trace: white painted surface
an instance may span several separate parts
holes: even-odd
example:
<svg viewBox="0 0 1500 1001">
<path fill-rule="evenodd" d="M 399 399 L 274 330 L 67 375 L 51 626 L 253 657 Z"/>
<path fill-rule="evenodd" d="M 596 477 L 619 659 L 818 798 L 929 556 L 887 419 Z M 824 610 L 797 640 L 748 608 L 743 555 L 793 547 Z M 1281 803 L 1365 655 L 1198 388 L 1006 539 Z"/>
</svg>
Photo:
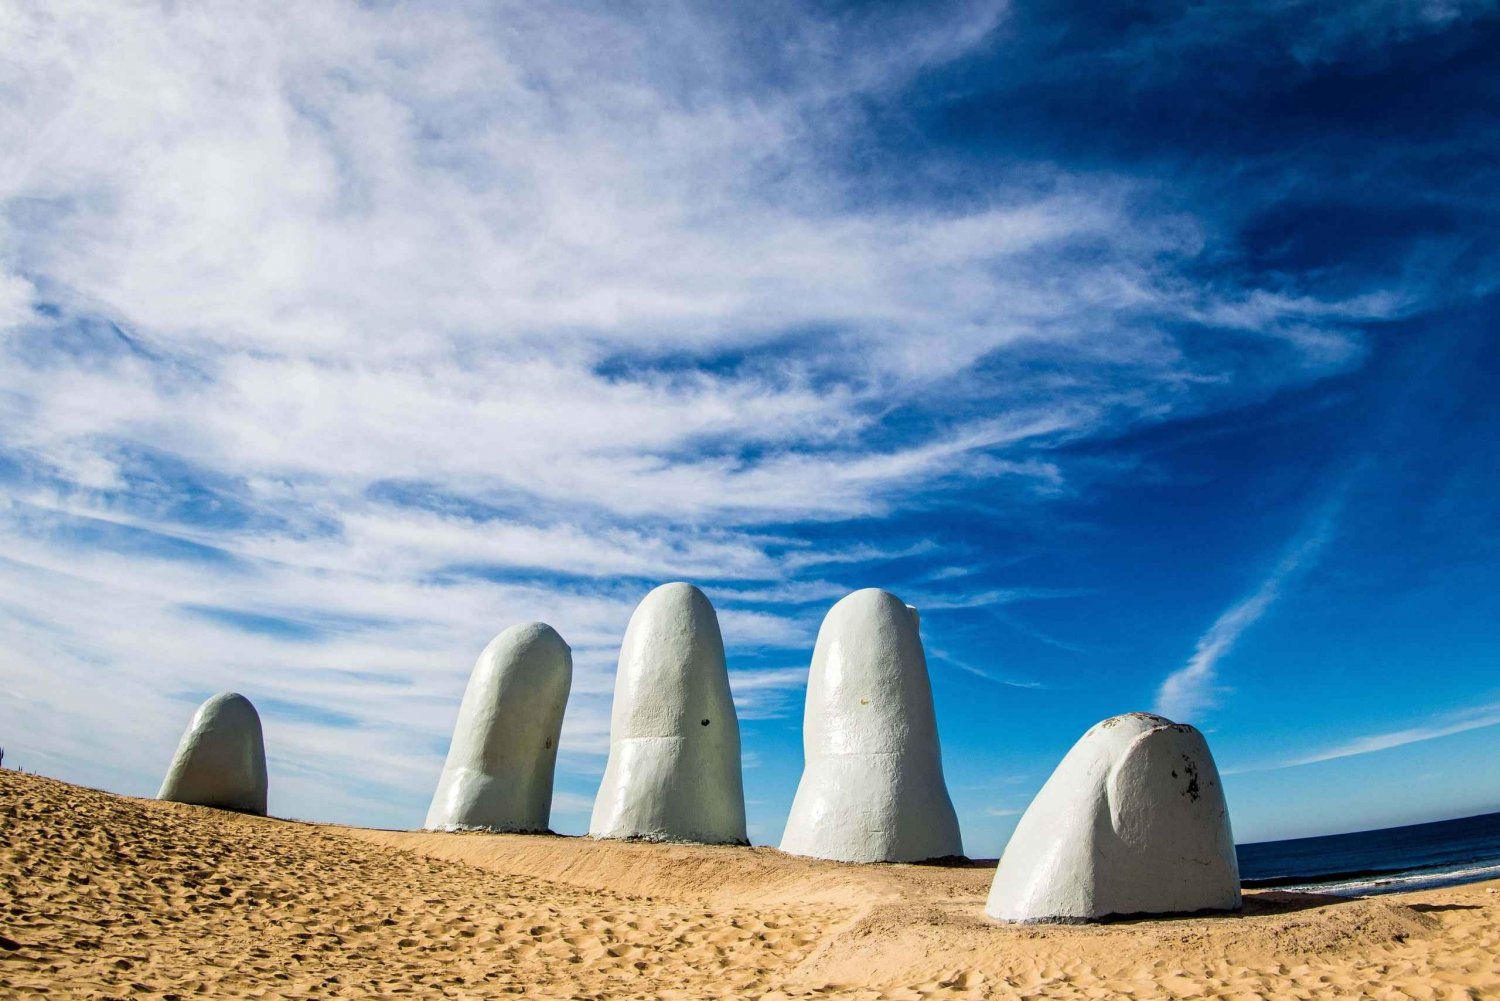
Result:
<svg viewBox="0 0 1500 1001">
<path fill-rule="evenodd" d="M 591 837 L 747 844 L 738 724 L 729 686 L 722 639 L 713 607 L 699 589 L 687 583 L 668 583 L 650 592 L 633 613 L 621 648 L 612 713 L 610 754 L 589 827 Z"/>
<path fill-rule="evenodd" d="M 1195 728 L 1141 712 L 1109 718 L 1090 729 L 1070 750 L 1024 814 L 999 863 L 985 912 L 1004 921 L 1090 921 L 1113 915 L 1181 913 L 1237 909 L 1241 902 L 1238 870 L 1229 818 L 1217 769 L 1204 738 Z"/>
<path fill-rule="evenodd" d="M 572 679 L 572 651 L 553 627 L 534 621 L 506 629 L 487 645 L 477 660 L 463 696 L 447 759 L 424 824 L 430 830 L 548 831 L 559 737 Z"/>
<path fill-rule="evenodd" d="M 207 700 L 198 708 L 182 737 L 157 797 L 162 800 L 238 810 L 263 815 L 267 812 L 267 773 L 262 728 L 258 713 L 248 699 L 236 693 L 220 693 Z"/>
<path fill-rule="evenodd" d="M 958 822 L 944 782 L 937 728 L 916 610 L 882 589 L 864 589 L 847 596 L 832 607 L 821 626 L 812 660 L 804 720 L 805 766 L 780 847 L 788 853 L 853 862 L 908 862 L 963 854 Z"/>
</svg>

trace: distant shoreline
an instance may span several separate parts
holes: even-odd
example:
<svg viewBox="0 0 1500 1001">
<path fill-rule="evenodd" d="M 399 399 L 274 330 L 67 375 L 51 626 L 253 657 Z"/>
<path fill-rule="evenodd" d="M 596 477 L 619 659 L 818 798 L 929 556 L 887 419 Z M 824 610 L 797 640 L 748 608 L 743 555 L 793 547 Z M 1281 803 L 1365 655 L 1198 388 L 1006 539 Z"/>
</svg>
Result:
<svg viewBox="0 0 1500 1001">
<path fill-rule="evenodd" d="M 1237 846 L 1243 887 L 1297 889 L 1348 896 L 1377 894 L 1460 885 L 1500 877 L 1500 812 L 1399 827 Z"/>
</svg>

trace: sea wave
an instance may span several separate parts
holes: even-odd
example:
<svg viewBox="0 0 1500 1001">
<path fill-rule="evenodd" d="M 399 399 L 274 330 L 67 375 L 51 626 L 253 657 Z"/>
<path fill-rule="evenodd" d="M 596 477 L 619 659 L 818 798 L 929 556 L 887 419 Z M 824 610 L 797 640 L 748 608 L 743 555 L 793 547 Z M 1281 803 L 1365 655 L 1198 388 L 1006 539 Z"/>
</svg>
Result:
<svg viewBox="0 0 1500 1001">
<path fill-rule="evenodd" d="M 1379 873 L 1347 874 L 1334 874 L 1335 878 L 1329 881 L 1304 882 L 1279 885 L 1279 889 L 1344 896 L 1360 896 L 1438 888 L 1500 878 L 1500 860 L 1492 863 L 1440 870 L 1426 869 Z"/>
</svg>

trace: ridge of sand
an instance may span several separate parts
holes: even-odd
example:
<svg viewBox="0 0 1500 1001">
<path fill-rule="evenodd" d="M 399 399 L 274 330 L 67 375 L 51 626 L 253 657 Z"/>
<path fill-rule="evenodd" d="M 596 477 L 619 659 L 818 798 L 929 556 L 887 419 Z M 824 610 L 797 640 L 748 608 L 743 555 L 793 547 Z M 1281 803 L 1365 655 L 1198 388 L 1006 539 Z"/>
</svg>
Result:
<svg viewBox="0 0 1500 1001">
<path fill-rule="evenodd" d="M 773 849 L 634 844 L 561 837 L 374 831 L 283 821 L 113 795 L 0 770 L 0 995 L 94 998 L 303 997 L 767 998 L 846 996 L 862 998 L 1500 998 L 1500 882 L 1359 900 L 1273 892 L 1247 892 L 1245 914 L 1083 926 L 998 926 L 982 917 L 991 866 L 852 866 L 785 856 Z"/>
<path fill-rule="evenodd" d="M 788 855 L 774 848 L 594 840 L 582 837 L 398 831 L 340 828 L 346 836 L 435 859 L 457 862 L 492 871 L 586 888 L 608 887 L 615 892 L 720 907 L 819 903 L 839 905 L 937 892 L 955 895 L 987 892 L 994 870 L 995 860 L 972 860 L 953 865 L 856 865 Z"/>
</svg>

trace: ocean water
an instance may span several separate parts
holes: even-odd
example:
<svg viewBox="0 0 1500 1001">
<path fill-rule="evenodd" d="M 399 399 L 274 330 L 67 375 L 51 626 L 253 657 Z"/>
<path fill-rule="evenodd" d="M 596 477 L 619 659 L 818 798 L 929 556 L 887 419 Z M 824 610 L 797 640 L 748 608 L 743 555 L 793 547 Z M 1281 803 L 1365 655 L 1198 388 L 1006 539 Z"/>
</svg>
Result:
<svg viewBox="0 0 1500 1001">
<path fill-rule="evenodd" d="M 1472 817 L 1378 830 L 1282 841 L 1238 845 L 1237 850 L 1242 882 L 1245 887 L 1275 887 L 1341 895 L 1364 895 L 1434 888 L 1500 877 L 1500 812 Z"/>
</svg>

